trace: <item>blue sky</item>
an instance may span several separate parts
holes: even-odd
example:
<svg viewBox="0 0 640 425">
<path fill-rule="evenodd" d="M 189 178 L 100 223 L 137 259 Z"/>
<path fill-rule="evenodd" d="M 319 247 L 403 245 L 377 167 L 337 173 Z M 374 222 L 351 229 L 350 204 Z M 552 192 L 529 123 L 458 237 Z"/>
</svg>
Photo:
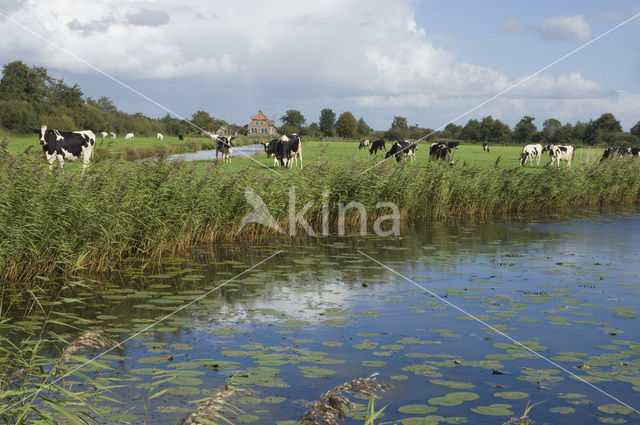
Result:
<svg viewBox="0 0 640 425">
<path fill-rule="evenodd" d="M 110 96 L 121 110 L 162 117 L 164 111 L 37 38 L 15 23 L 26 26 L 186 118 L 200 109 L 229 122 L 244 124 L 261 108 L 267 116 L 279 118 L 287 109 L 299 109 L 310 122 L 317 121 L 321 109 L 329 107 L 338 114 L 348 110 L 377 129 L 387 129 L 396 115 L 408 117 L 409 124 L 437 128 L 635 14 L 640 12 L 640 3 L 621 1 L 610 3 L 587 1 L 487 2 L 467 1 L 439 2 L 428 0 L 333 0 L 302 2 L 292 0 L 250 1 L 194 0 L 188 3 L 176 0 L 138 1 L 0 0 L 0 12 L 11 20 L 0 18 L 0 64 L 20 59 L 29 64 L 46 66 L 52 73 L 70 83 L 79 83 L 88 97 Z M 626 130 L 640 120 L 640 16 L 503 96 L 458 120 L 458 125 L 490 114 L 513 127 L 524 114 L 534 116 L 539 127 L 550 116 L 571 123 L 596 118 L 605 112 L 613 112 Z"/>
</svg>

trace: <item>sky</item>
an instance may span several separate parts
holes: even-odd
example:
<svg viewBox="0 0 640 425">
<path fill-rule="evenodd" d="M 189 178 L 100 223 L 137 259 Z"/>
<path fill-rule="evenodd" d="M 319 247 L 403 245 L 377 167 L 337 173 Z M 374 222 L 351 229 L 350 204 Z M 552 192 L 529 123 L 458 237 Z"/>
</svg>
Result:
<svg viewBox="0 0 640 425">
<path fill-rule="evenodd" d="M 19 59 L 30 65 L 45 66 L 51 75 L 80 85 L 86 97 L 109 96 L 120 110 L 161 118 L 169 111 L 187 119 L 200 109 L 230 123 L 244 125 L 260 110 L 277 122 L 290 109 L 300 110 L 309 123 L 318 121 L 321 109 L 330 108 L 338 115 L 348 110 L 377 130 L 388 130 L 395 116 L 406 117 L 409 125 L 438 129 L 453 121 L 458 125 L 490 115 L 513 127 L 525 115 L 533 116 L 539 129 L 547 118 L 557 118 L 563 123 L 587 122 L 606 112 L 614 113 L 626 131 L 640 120 L 640 15 L 594 42 L 595 38 L 640 13 L 640 1 L 557 1 L 515 2 L 511 0 L 478 1 L 384 0 L 320 0 L 305 2 L 294 0 L 189 0 L 125 1 L 117 0 L 0 0 L 0 65 Z M 581 47 L 585 46 L 550 67 L 544 68 Z M 126 88 L 107 76 L 115 78 L 139 93 Z"/>
</svg>

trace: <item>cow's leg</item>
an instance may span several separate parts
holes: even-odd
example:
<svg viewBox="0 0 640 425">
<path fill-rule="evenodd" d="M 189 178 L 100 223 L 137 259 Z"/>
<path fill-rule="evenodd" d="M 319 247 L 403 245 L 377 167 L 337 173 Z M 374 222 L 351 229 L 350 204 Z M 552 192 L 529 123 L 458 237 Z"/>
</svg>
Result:
<svg viewBox="0 0 640 425">
<path fill-rule="evenodd" d="M 303 169 L 302 160 L 301 148 L 300 146 L 298 153 L 300 165 L 301 170 Z"/>
<path fill-rule="evenodd" d="M 59 164 L 60 169 L 64 174 L 64 155 L 57 155 L 57 157 Z"/>
<path fill-rule="evenodd" d="M 48 160 L 49 165 L 49 169 L 51 170 L 53 169 L 53 165 L 56 160 L 57 160 L 57 156 L 54 154 L 55 155 L 48 156 L 47 160 Z"/>
</svg>

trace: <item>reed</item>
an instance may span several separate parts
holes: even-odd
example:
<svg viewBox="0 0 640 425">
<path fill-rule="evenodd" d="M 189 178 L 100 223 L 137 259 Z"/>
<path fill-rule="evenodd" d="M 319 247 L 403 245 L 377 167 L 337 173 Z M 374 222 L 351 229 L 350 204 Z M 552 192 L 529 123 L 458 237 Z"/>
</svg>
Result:
<svg viewBox="0 0 640 425">
<path fill-rule="evenodd" d="M 338 421 L 346 419 L 346 410 L 354 408 L 355 405 L 346 394 L 359 394 L 369 396 L 370 398 L 374 397 L 377 393 L 393 387 L 377 380 L 377 373 L 375 373 L 365 378 L 357 378 L 335 387 L 319 396 L 312 406 L 300 416 L 299 420 L 302 424 L 311 425 L 338 425 Z M 372 404 L 369 405 L 372 411 Z"/>
<path fill-rule="evenodd" d="M 246 202 L 245 189 L 250 188 L 263 199 L 270 212 L 282 229 L 288 229 L 290 188 L 295 187 L 297 213 L 306 203 L 312 203 L 304 218 L 317 233 L 322 231 L 323 203 L 328 206 L 331 231 L 337 230 L 338 204 L 356 201 L 365 206 L 369 224 L 390 210 L 377 208 L 378 202 L 392 202 L 398 206 L 401 217 L 410 220 L 440 220 L 452 218 L 488 219 L 500 216 L 609 205 L 638 205 L 640 198 L 640 161 L 615 161 L 585 165 L 573 169 L 546 167 L 536 170 L 454 166 L 430 163 L 426 167 L 388 162 L 361 176 L 369 163 L 309 164 L 302 172 L 298 169 L 287 170 L 280 176 L 255 166 L 234 173 L 224 164 L 172 162 L 164 160 L 142 162 L 100 161 L 93 163 L 86 173 L 49 171 L 39 156 L 0 152 L 0 277 L 7 282 L 28 282 L 39 276 L 67 276 L 74 267 L 83 267 L 92 271 L 106 271 L 119 268 L 128 258 L 138 258 L 149 264 L 167 257 L 188 254 L 195 244 L 227 242 L 241 238 L 254 241 L 267 237 L 283 237 L 267 226 L 248 225 L 237 235 L 243 216 L 254 209 Z M 360 216 L 353 208 L 346 215 L 346 226 L 359 224 Z"/>
</svg>

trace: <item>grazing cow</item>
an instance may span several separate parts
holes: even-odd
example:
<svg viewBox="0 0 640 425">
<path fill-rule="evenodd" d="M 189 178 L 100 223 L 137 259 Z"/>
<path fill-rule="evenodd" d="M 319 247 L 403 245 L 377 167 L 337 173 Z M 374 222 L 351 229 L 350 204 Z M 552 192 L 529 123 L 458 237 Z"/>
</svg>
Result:
<svg viewBox="0 0 640 425">
<path fill-rule="evenodd" d="M 604 152 L 601 161 L 608 159 L 615 159 L 625 157 L 635 157 L 640 156 L 640 148 L 634 148 L 612 147 L 608 147 Z"/>
<path fill-rule="evenodd" d="M 568 145 L 548 145 L 543 148 L 543 151 L 548 151 L 550 156 L 551 162 L 551 166 L 556 160 L 558 168 L 560 165 L 561 160 L 567 161 L 567 168 L 571 168 L 571 161 L 575 154 L 575 147 Z"/>
<path fill-rule="evenodd" d="M 286 146 L 286 148 L 277 148 L 276 156 L 282 153 L 284 153 L 283 159 L 279 158 L 278 159 L 283 166 L 283 160 L 286 159 L 286 164 L 285 168 L 290 168 L 299 158 L 300 168 L 303 169 L 301 151 L 301 139 L 296 133 L 288 135 L 284 135 L 278 140 L 281 142 L 289 142 L 287 143 L 282 143 L 282 146 Z"/>
<path fill-rule="evenodd" d="M 417 148 L 417 142 L 403 141 L 395 141 L 392 145 L 391 149 L 386 153 L 385 158 L 388 158 L 394 155 L 398 163 L 405 157 L 409 157 L 411 161 L 415 160 L 415 156 Z"/>
<path fill-rule="evenodd" d="M 274 166 L 278 164 L 278 159 L 276 156 L 279 139 L 274 139 L 267 143 L 262 143 L 263 146 L 267 156 L 267 158 L 271 157 L 273 154 L 274 160 Z"/>
<path fill-rule="evenodd" d="M 223 164 L 225 162 L 231 163 L 231 158 L 234 145 L 233 145 L 232 141 L 234 137 L 228 138 L 224 136 L 217 136 L 216 141 L 217 139 L 216 148 L 216 162 L 218 157 L 218 152 L 221 152 Z"/>
<path fill-rule="evenodd" d="M 382 139 L 381 139 L 373 141 L 369 150 L 370 152 L 370 156 L 371 154 L 375 154 L 377 155 L 378 150 L 384 150 L 386 153 L 385 141 Z"/>
<path fill-rule="evenodd" d="M 359 144 L 359 150 L 366 147 L 370 145 L 370 141 L 367 139 L 363 140 L 361 140 Z"/>
<path fill-rule="evenodd" d="M 95 142 L 95 136 L 93 132 L 89 130 L 70 132 L 66 132 L 48 129 L 44 125 L 38 130 L 34 130 L 40 134 L 40 143 L 46 156 L 50 169 L 53 169 L 53 164 L 57 159 L 60 167 L 63 171 L 64 160 L 75 160 L 82 157 L 83 165 L 83 171 L 89 164 Z"/>
<path fill-rule="evenodd" d="M 450 152 L 452 148 L 446 143 L 433 143 L 430 147 L 430 158 L 436 160 L 442 160 L 446 161 L 451 162 Z"/>
<path fill-rule="evenodd" d="M 459 142 L 447 142 L 446 144 L 449 151 L 449 152 L 452 150 L 458 150 L 459 146 Z"/>
<path fill-rule="evenodd" d="M 180 134 L 179 133 L 178 138 L 181 142 L 182 140 L 183 142 L 184 138 L 182 134 Z"/>
<path fill-rule="evenodd" d="M 110 132 L 110 134 L 112 138 L 112 139 L 116 139 L 116 133 L 112 132 Z"/>
<path fill-rule="evenodd" d="M 533 163 L 533 158 L 535 158 L 539 167 L 542 153 L 545 152 L 541 144 L 529 144 L 524 146 L 523 150 L 520 156 L 520 165 L 525 167 L 528 158 L 531 166 Z"/>
<path fill-rule="evenodd" d="M 482 147 L 483 147 L 483 151 L 488 153 L 490 151 L 489 144 L 488 142 L 483 142 Z"/>
<path fill-rule="evenodd" d="M 158 140 L 162 141 L 164 137 L 162 133 L 157 133 L 157 136 L 156 136 Z"/>
<path fill-rule="evenodd" d="M 103 140 L 110 134 L 108 133 L 103 131 L 104 132 L 99 133 L 101 134 L 102 141 Z"/>
<path fill-rule="evenodd" d="M 134 139 L 134 133 L 127 133 L 125 136 L 125 140 Z"/>
</svg>

